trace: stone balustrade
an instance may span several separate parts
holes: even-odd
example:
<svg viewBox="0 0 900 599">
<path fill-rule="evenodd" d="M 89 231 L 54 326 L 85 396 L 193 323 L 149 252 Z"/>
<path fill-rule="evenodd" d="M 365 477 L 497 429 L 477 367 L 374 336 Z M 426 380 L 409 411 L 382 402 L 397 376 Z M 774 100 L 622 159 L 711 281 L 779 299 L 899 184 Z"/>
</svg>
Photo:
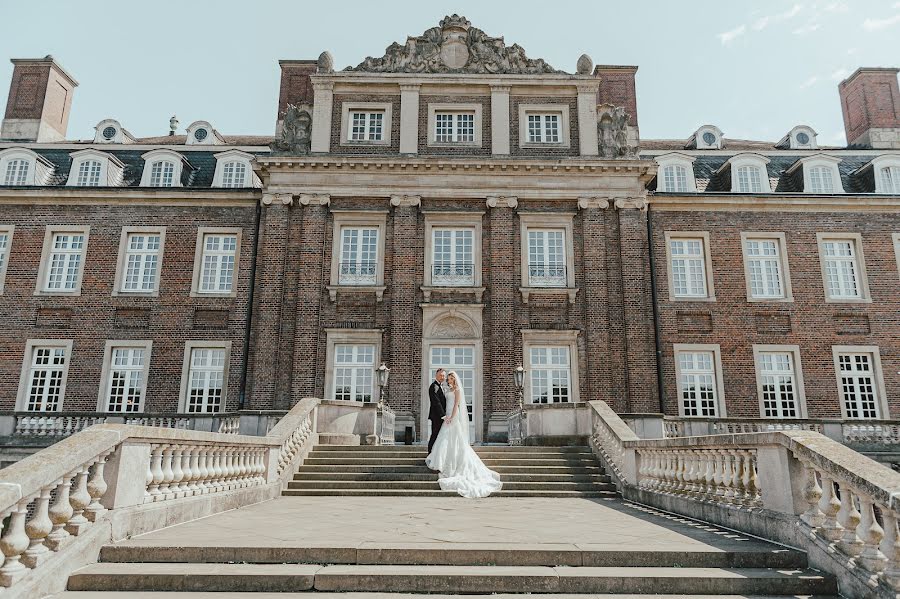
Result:
<svg viewBox="0 0 900 599">
<path fill-rule="evenodd" d="M 508 444 L 512 446 L 517 446 L 524 445 L 527 434 L 527 411 L 522 407 L 512 410 L 507 416 L 507 422 Z"/>
<path fill-rule="evenodd" d="M 96 424 L 123 424 L 187 430 L 200 430 L 217 432 L 227 434 L 238 434 L 240 430 L 241 414 L 158 414 L 136 413 L 72 412 L 57 413 L 39 412 L 7 412 L 0 415 L 0 436 L 8 436 L 58 439 L 70 436 Z"/>
<path fill-rule="evenodd" d="M 866 457 L 841 443 L 855 441 L 892 443 L 893 425 L 841 423 L 840 440 L 833 440 L 806 426 L 809 422 L 789 422 L 787 429 L 654 439 L 639 439 L 628 425 L 602 401 L 591 402 L 591 446 L 613 476 L 621 493 L 628 499 L 690 517 L 730 527 L 805 549 L 815 567 L 836 574 L 846 596 L 895 597 L 900 590 L 900 474 Z"/>
<path fill-rule="evenodd" d="M 378 405 L 377 424 L 378 443 L 381 445 L 395 445 L 395 428 L 396 416 L 394 411 L 386 404 L 383 403 Z"/>
</svg>

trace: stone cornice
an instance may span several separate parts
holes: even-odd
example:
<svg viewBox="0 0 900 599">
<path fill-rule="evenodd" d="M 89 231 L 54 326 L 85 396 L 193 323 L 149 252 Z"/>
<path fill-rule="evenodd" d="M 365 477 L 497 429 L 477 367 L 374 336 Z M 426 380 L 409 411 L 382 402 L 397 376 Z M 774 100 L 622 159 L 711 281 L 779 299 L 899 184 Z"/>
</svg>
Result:
<svg viewBox="0 0 900 599">
<path fill-rule="evenodd" d="M 654 210 L 688 211 L 704 210 L 743 211 L 782 211 L 827 212 L 831 211 L 848 212 L 900 212 L 900 196 L 874 194 L 817 195 L 796 193 L 798 194 L 771 194 L 753 196 L 743 195 L 738 196 L 703 194 L 675 195 L 649 195 L 647 199 Z"/>
<path fill-rule="evenodd" d="M 487 208 L 517 208 L 518 204 L 518 198 L 514 196 L 489 196 L 486 201 Z"/>
<path fill-rule="evenodd" d="M 130 188 L 112 187 L 108 188 L 60 187 L 38 187 L 28 188 L 14 187 L 0 189 L 0 204 L 12 205 L 19 204 L 51 204 L 59 206 L 78 205 L 139 204 L 143 205 L 178 206 L 205 205 L 234 206 L 255 206 L 260 201 L 262 194 L 260 189 L 243 191 L 227 188 L 210 188 L 206 189 L 184 188 Z"/>
</svg>

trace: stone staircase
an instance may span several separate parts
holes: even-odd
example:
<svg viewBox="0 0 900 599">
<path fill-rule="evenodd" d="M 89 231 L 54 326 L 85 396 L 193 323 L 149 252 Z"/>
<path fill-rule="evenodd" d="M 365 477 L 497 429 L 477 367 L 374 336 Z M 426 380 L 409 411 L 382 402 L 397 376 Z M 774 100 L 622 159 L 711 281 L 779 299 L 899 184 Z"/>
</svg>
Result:
<svg viewBox="0 0 900 599">
<path fill-rule="evenodd" d="M 453 496 L 457 493 L 442 491 L 437 482 L 438 476 L 423 464 L 428 450 L 421 446 L 359 446 L 319 445 L 311 452 L 283 494 L 289 496 L 327 495 L 338 496 L 367 495 L 410 496 Z M 481 446 L 474 448 L 486 465 L 499 473 L 503 482 L 503 490 L 493 496 L 514 497 L 615 497 L 615 487 L 588 447 L 533 447 Z"/>
</svg>

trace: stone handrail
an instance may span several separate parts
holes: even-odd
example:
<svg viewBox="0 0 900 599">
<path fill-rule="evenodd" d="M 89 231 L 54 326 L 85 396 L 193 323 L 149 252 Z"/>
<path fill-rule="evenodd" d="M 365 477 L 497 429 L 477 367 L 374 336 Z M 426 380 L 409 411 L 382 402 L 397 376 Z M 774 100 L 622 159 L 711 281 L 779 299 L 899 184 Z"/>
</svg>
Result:
<svg viewBox="0 0 900 599">
<path fill-rule="evenodd" d="M 638 439 L 622 420 L 602 401 L 593 401 L 591 446 L 616 479 L 623 496 L 688 516 L 697 517 L 740 529 L 759 535 L 763 528 L 773 540 L 803 544 L 822 570 L 840 570 L 839 583 L 853 589 L 850 596 L 895 596 L 900 589 L 900 474 L 815 431 L 796 430 L 658 439 Z M 790 527 L 764 528 L 766 519 L 785 521 Z"/>
<path fill-rule="evenodd" d="M 900 444 L 900 420 L 875 420 L 857 421 L 837 419 L 786 419 L 752 418 L 685 418 L 663 417 L 663 429 L 666 438 L 676 438 L 688 436 L 748 433 L 797 430 L 815 431 L 837 441 L 852 445 L 891 446 Z"/>
<path fill-rule="evenodd" d="M 518 407 L 507 414 L 507 422 L 508 444 L 512 446 L 524 445 L 527 432 L 527 413 L 524 407 Z"/>
<path fill-rule="evenodd" d="M 4 597 L 36 597 L 58 590 L 59 572 L 80 559 L 90 561 L 91 546 L 98 551 L 99 545 L 85 545 L 95 528 L 97 539 L 120 538 L 277 496 L 299 460 L 303 459 L 316 440 L 316 415 L 319 399 L 303 399 L 264 437 L 116 424 L 99 424 L 77 433 L 0 471 L 0 520 L 10 517 L 0 537 L 4 560 L 0 570 L 0 586 Z"/>
<path fill-rule="evenodd" d="M 0 419 L 9 419 L 12 423 L 0 427 L 13 435 L 21 437 L 42 437 L 56 439 L 67 437 L 97 424 L 122 424 L 191 430 L 210 430 L 223 433 L 238 434 L 241 417 L 237 414 L 197 414 L 90 412 L 66 412 L 62 413 L 44 412 L 5 412 L 0 415 Z"/>
<path fill-rule="evenodd" d="M 394 410 L 389 407 L 385 402 L 378 405 L 377 422 L 377 427 L 378 443 L 381 445 L 395 445 L 395 424 L 396 418 Z"/>
</svg>

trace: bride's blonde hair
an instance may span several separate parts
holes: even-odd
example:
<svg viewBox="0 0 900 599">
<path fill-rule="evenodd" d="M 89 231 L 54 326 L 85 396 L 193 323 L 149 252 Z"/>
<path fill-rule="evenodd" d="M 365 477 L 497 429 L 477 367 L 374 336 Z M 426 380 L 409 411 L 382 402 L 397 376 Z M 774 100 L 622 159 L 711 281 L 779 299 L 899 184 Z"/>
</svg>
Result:
<svg viewBox="0 0 900 599">
<path fill-rule="evenodd" d="M 451 372 L 448 376 L 448 384 L 454 389 L 458 387 L 459 383 L 458 378 L 455 372 Z"/>
</svg>

